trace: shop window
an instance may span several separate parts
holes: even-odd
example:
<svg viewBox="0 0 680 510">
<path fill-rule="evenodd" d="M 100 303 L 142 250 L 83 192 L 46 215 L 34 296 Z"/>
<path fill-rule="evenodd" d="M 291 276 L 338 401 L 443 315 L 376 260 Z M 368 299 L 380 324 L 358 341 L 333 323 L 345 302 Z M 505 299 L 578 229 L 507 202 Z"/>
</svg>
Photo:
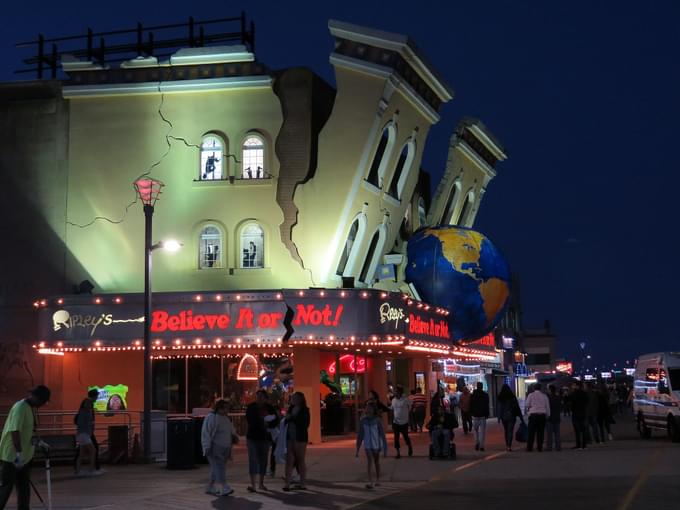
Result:
<svg viewBox="0 0 680 510">
<path fill-rule="evenodd" d="M 226 176 L 224 169 L 224 150 L 225 144 L 221 138 L 214 134 L 210 134 L 203 137 L 201 147 L 200 158 L 199 179 L 208 181 L 213 180 L 223 180 Z"/>
<path fill-rule="evenodd" d="M 214 268 L 219 268 L 223 267 L 222 259 L 223 255 L 223 235 L 219 228 L 212 225 L 208 225 L 201 230 L 199 238 L 199 269 Z"/>
<path fill-rule="evenodd" d="M 391 123 L 383 129 L 381 136 L 368 173 L 367 181 L 371 184 L 377 187 L 382 187 L 385 172 L 392 150 L 396 136 L 396 129 L 395 124 Z"/>
<path fill-rule="evenodd" d="M 186 413 L 186 360 L 183 358 L 158 359 L 153 361 L 153 382 L 152 405 L 153 409 L 164 410 L 170 413 Z"/>
<path fill-rule="evenodd" d="M 336 272 L 337 276 L 343 276 L 346 272 L 349 261 L 354 258 L 353 256 L 358 248 L 360 241 L 363 237 L 363 232 L 365 228 L 365 219 L 360 216 L 352 223 L 344 246 L 342 250 L 340 260 Z"/>
<path fill-rule="evenodd" d="M 456 181 L 452 187 L 449 193 L 444 212 L 441 218 L 440 225 L 448 225 L 453 223 L 453 218 L 452 217 L 455 210 L 458 197 L 460 189 L 460 182 Z"/>
<path fill-rule="evenodd" d="M 384 228 L 381 226 L 375 232 L 370 244 L 360 275 L 359 280 L 369 285 L 373 283 L 375 274 L 382 252 L 385 242 L 385 237 L 386 237 Z"/>
<path fill-rule="evenodd" d="M 263 179 L 269 177 L 265 165 L 265 145 L 263 139 L 259 136 L 253 135 L 249 135 L 242 144 L 242 168 L 241 179 Z"/>
<path fill-rule="evenodd" d="M 241 268 L 264 268 L 264 232 L 261 226 L 256 223 L 251 223 L 242 228 L 241 234 Z"/>
<path fill-rule="evenodd" d="M 415 142 L 411 140 L 402 147 L 402 149 L 395 168 L 394 174 L 390 183 L 389 194 L 395 198 L 401 199 L 408 178 L 415 154 Z"/>
</svg>

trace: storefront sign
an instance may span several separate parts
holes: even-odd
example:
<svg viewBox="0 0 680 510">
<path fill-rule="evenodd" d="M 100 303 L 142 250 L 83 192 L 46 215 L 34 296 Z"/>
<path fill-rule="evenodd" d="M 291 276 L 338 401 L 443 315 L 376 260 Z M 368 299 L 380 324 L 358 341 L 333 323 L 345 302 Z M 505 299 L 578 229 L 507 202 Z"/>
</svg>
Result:
<svg viewBox="0 0 680 510">
<path fill-rule="evenodd" d="M 566 362 L 561 362 L 557 363 L 556 367 L 556 371 L 569 374 L 570 376 L 573 372 L 573 366 L 571 362 L 565 361 Z"/>
<path fill-rule="evenodd" d="M 154 293 L 150 328 L 153 340 L 200 343 L 220 339 L 224 342 L 279 342 L 289 340 L 351 340 L 358 342 L 409 340 L 432 342 L 450 346 L 449 324 L 441 310 L 406 300 L 399 294 L 355 289 L 333 290 L 310 289 L 216 294 Z M 97 342 L 108 345 L 128 344 L 143 337 L 143 294 L 129 294 L 120 296 L 74 296 L 55 300 L 40 310 L 40 341 L 89 346 Z"/>
<path fill-rule="evenodd" d="M 94 404 L 94 410 L 100 412 L 127 410 L 127 403 L 126 399 L 129 387 L 123 384 L 111 385 L 107 385 L 103 386 L 88 386 L 88 391 L 94 389 L 98 391 L 98 397 Z"/>
</svg>

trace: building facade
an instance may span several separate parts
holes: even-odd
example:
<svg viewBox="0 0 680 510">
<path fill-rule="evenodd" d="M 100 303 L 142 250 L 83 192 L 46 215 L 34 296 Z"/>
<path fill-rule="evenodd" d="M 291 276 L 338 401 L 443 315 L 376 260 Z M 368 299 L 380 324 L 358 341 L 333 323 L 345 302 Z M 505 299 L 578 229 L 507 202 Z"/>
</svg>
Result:
<svg viewBox="0 0 680 510">
<path fill-rule="evenodd" d="M 329 59 L 335 71 L 335 88 L 304 67 L 273 71 L 256 59 L 251 45 L 180 48 L 165 61 L 146 54 L 110 67 L 61 55 L 64 79 L 1 85 L 0 96 L 7 122 L 15 127 L 11 156 L 3 156 L 3 178 L 16 191 L 6 204 L 19 230 L 36 229 L 26 259 L 31 265 L 13 278 L 26 278 L 35 264 L 44 272 L 21 295 L 32 292 L 42 320 L 27 320 L 16 332 L 15 343 L 45 353 L 32 372 L 55 389 L 54 407 L 73 409 L 88 386 L 126 387 L 125 410 L 138 412 L 142 406 L 139 294 L 143 287 L 144 221 L 132 182 L 149 175 L 165 183 L 153 216 L 154 241 L 173 237 L 185 245 L 177 254 L 154 253 L 152 288 L 166 308 L 154 308 L 153 323 L 170 329 L 154 331 L 154 408 L 171 413 L 190 413 L 220 396 L 240 398 L 261 384 L 304 391 L 313 413 L 312 441 L 319 441 L 323 420 L 321 399 L 329 393 L 340 393 L 356 414 L 369 388 L 384 393 L 395 383 L 434 391 L 437 378 L 430 356 L 472 360 L 497 358 L 498 352 L 452 345 L 445 326 L 447 311 L 416 301 L 403 279 L 406 243 L 411 232 L 425 226 L 452 223 L 471 227 L 496 163 L 507 157 L 500 145 L 478 120 L 464 119 L 452 138 L 445 176 L 429 200 L 429 179 L 420 166 L 429 128 L 439 120 L 439 108 L 454 95 L 407 37 L 334 21 L 328 25 L 336 46 Z M 4 315 L 18 305 L 17 292 L 8 288 Z M 12 168 L 25 168 L 26 181 L 13 182 Z M 351 323 L 341 328 L 342 310 L 353 310 Z"/>
</svg>

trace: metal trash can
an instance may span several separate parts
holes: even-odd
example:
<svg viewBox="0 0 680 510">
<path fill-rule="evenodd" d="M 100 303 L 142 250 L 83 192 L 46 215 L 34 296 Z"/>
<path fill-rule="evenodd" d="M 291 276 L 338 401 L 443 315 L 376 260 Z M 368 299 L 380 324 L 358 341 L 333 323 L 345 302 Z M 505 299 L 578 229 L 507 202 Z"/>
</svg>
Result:
<svg viewBox="0 0 680 510">
<path fill-rule="evenodd" d="M 194 419 L 190 418 L 169 418 L 167 421 L 167 469 L 191 469 L 195 467 L 194 450 L 195 443 L 194 436 Z"/>
<path fill-rule="evenodd" d="M 128 441 L 129 427 L 126 425 L 112 425 L 108 427 L 108 444 L 109 462 L 113 464 L 128 461 Z"/>
<path fill-rule="evenodd" d="M 207 458 L 203 455 L 203 451 L 201 439 L 202 427 L 205 417 L 203 416 L 193 416 L 194 426 L 194 458 L 196 463 L 201 464 L 207 464 L 208 462 Z"/>
</svg>

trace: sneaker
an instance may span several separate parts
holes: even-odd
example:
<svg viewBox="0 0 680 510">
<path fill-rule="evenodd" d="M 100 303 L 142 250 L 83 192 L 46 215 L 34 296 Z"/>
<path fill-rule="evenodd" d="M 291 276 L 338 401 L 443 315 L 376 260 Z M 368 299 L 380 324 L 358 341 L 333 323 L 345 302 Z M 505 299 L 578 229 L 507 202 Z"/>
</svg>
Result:
<svg viewBox="0 0 680 510">
<path fill-rule="evenodd" d="M 204 494 L 209 494 L 211 495 L 216 493 L 215 488 L 213 484 L 208 484 L 210 485 L 207 485 L 204 492 L 206 493 Z"/>
<path fill-rule="evenodd" d="M 103 474 L 103 471 L 99 470 L 93 470 L 88 473 L 88 476 L 93 477 L 99 476 Z"/>
<path fill-rule="evenodd" d="M 610 432 L 608 435 L 608 439 L 611 441 L 615 440 L 614 439 L 613 435 Z"/>
<path fill-rule="evenodd" d="M 409 446 L 408 451 L 408 456 L 411 457 L 413 456 L 413 450 L 411 446 Z"/>
<path fill-rule="evenodd" d="M 234 490 L 232 489 L 224 489 L 220 491 L 215 495 L 221 496 L 219 497 L 225 496 L 229 496 L 234 493 Z"/>
</svg>

